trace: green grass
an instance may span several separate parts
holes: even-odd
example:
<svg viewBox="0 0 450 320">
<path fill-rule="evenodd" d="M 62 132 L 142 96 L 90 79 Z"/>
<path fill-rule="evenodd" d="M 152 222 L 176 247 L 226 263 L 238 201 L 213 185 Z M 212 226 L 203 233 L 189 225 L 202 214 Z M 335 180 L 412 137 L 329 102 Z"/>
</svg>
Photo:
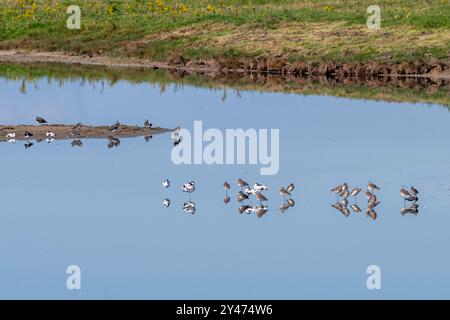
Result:
<svg viewBox="0 0 450 320">
<path fill-rule="evenodd" d="M 352 62 L 369 61 L 404 61 L 433 58 L 444 59 L 450 57 L 450 0 L 376 0 L 382 11 L 382 29 L 376 32 L 366 30 L 367 6 L 373 4 L 372 0 L 342 0 L 338 1 L 314 0 L 249 0 L 245 1 L 231 0 L 126 0 L 122 1 L 104 0 L 3 0 L 0 4 L 0 49 L 34 49 L 44 51 L 64 51 L 82 54 L 99 54 L 119 57 L 126 56 L 163 61 L 175 55 L 181 55 L 194 59 L 227 57 L 246 58 L 265 56 L 275 56 L 291 60 Z M 69 4 L 78 4 L 82 11 L 82 30 L 68 30 L 65 25 L 67 18 L 66 9 Z"/>
<path fill-rule="evenodd" d="M 233 90 L 237 92 L 242 91 L 278 92 L 308 95 L 323 95 L 359 99 L 366 99 L 398 102 L 429 103 L 442 105 L 450 109 L 450 92 L 449 87 L 411 87 L 409 83 L 402 86 L 398 84 L 379 86 L 351 83 L 331 85 L 304 79 L 293 79 L 287 80 L 275 77 L 264 78 L 264 81 L 254 81 L 251 77 L 235 76 L 221 77 L 217 79 L 211 76 L 188 74 L 181 78 L 178 73 L 173 74 L 164 70 L 131 69 L 72 66 L 54 64 L 48 65 L 37 64 L 25 65 L 8 65 L 0 64 L 0 77 L 21 82 L 17 89 L 24 94 L 39 81 L 43 79 L 62 85 L 66 82 L 78 81 L 87 83 L 104 82 L 106 86 L 114 86 L 117 81 L 124 80 L 138 84 L 148 83 L 159 87 L 161 92 L 167 90 L 169 84 L 182 87 L 186 85 L 211 89 L 225 93 Z"/>
</svg>

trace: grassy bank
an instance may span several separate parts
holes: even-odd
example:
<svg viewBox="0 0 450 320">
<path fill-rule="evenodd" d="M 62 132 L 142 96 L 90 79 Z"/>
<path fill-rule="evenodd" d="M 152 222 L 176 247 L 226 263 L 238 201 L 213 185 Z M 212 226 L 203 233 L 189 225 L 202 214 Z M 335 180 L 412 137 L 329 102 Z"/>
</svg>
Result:
<svg viewBox="0 0 450 320">
<path fill-rule="evenodd" d="M 119 57 L 127 56 L 162 61 L 178 56 L 195 59 L 275 57 L 289 61 L 325 62 L 332 61 L 339 62 L 390 61 L 399 62 L 420 59 L 447 59 L 450 55 L 450 0 L 376 0 L 381 9 L 381 29 L 376 31 L 367 29 L 367 7 L 375 1 L 355 0 L 327 1 L 323 0 L 302 1 L 298 0 L 209 0 L 130 0 L 126 1 L 100 0 L 3 0 L 0 4 L 0 49 L 35 49 L 43 51 L 63 51 L 79 54 L 105 55 Z M 79 4 L 82 12 L 82 30 L 67 30 L 66 25 L 66 10 L 69 4 Z"/>
<path fill-rule="evenodd" d="M 38 87 L 37 82 L 44 79 L 61 86 L 66 82 L 78 82 L 95 86 L 102 85 L 106 89 L 115 85 L 118 81 L 123 80 L 137 84 L 148 84 L 159 89 L 162 94 L 168 90 L 182 90 L 184 86 L 192 86 L 216 90 L 218 99 L 226 99 L 228 95 L 238 94 L 243 91 L 278 92 L 308 95 L 326 95 L 347 98 L 380 100 L 398 102 L 416 102 L 440 104 L 450 109 L 450 86 L 421 86 L 407 80 L 421 81 L 418 79 L 405 79 L 406 82 L 382 83 L 375 84 L 369 83 L 339 83 L 321 82 L 319 78 L 315 80 L 296 78 L 285 78 L 278 76 L 262 76 L 258 77 L 237 75 L 219 76 L 215 78 L 211 75 L 201 75 L 185 73 L 172 73 L 164 70 L 130 69 L 59 65 L 55 64 L 47 65 L 38 64 L 34 65 L 0 65 L 0 77 L 7 79 L 19 81 L 17 90 L 23 94 Z"/>
</svg>

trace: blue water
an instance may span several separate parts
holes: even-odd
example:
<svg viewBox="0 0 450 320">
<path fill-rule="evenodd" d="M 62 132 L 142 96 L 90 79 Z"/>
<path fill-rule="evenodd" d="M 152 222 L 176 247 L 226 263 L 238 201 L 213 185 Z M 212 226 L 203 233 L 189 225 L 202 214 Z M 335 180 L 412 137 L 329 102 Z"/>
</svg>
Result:
<svg viewBox="0 0 450 320">
<path fill-rule="evenodd" d="M 155 125 L 170 128 L 180 126 L 192 130 L 194 120 L 202 120 L 204 129 L 268 128 L 280 129 L 280 170 L 275 176 L 260 176 L 260 165 L 174 165 L 171 160 L 170 134 L 157 135 L 148 144 L 143 138 L 123 139 L 119 148 L 108 149 L 103 140 L 85 140 L 83 148 L 70 148 L 70 141 L 42 142 L 26 150 L 21 143 L 11 144 L 1 143 L 0 278 L 0 298 L 75 299 L 284 299 L 335 298 L 339 299 L 450 298 L 450 256 L 448 247 L 450 219 L 450 114 L 444 106 L 381 102 L 277 93 L 235 92 L 229 89 L 227 101 L 221 100 L 223 91 L 185 86 L 181 88 L 170 85 L 163 94 L 157 86 L 119 81 L 115 86 L 83 85 L 76 81 L 61 85 L 41 79 L 23 95 L 19 91 L 21 82 L 1 78 L 0 83 L 0 124 L 32 123 L 37 114 L 54 123 L 105 125 L 118 120 L 123 123 L 141 125 L 148 117 Z M 337 199 L 328 190 L 345 181 L 352 186 L 364 186 L 371 180 L 382 188 L 377 194 L 382 203 L 375 209 L 379 217 L 373 221 L 363 213 L 353 213 L 347 218 L 329 205 Z M 261 218 L 238 213 L 235 195 L 238 190 L 234 181 L 239 177 L 268 185 L 269 212 Z M 403 201 L 398 192 L 402 185 L 414 185 L 420 190 L 419 215 L 400 215 Z M 195 180 L 198 189 L 191 196 L 198 208 L 194 216 L 183 212 L 180 205 L 190 197 L 180 191 L 180 184 Z M 283 214 L 277 210 L 283 200 L 276 190 L 290 182 L 297 184 L 293 194 L 296 204 Z M 81 290 L 68 290 L 66 269 L 70 264 L 81 267 Z M 366 285 L 368 265 L 378 265 L 381 269 L 381 290 L 369 290 Z M 232 184 L 230 205 L 223 204 L 225 179 Z M 167 178 L 173 183 L 169 189 L 163 189 L 160 182 Z M 162 206 L 163 198 L 171 198 L 172 204 L 169 209 Z M 361 195 L 357 201 L 364 206 L 365 199 Z"/>
</svg>

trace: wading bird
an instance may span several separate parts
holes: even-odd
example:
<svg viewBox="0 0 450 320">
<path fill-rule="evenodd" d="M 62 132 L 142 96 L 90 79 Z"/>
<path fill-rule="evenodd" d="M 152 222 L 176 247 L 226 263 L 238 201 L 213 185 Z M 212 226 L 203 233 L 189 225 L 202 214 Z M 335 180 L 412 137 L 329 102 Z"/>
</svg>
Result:
<svg viewBox="0 0 450 320">
<path fill-rule="evenodd" d="M 180 134 L 181 129 L 182 128 L 178 127 L 172 130 L 171 138 L 171 141 L 174 147 L 180 144 L 182 140 Z"/>
<path fill-rule="evenodd" d="M 249 199 L 248 194 L 247 196 L 244 192 L 240 191 L 239 191 L 237 195 L 237 201 L 239 202 L 243 202 L 245 200 Z"/>
<path fill-rule="evenodd" d="M 194 181 L 190 181 L 190 182 L 183 184 L 181 188 L 183 192 L 186 192 L 190 194 L 195 191 L 195 183 Z"/>
<path fill-rule="evenodd" d="M 117 131 L 120 125 L 119 121 L 116 121 L 114 125 L 113 123 L 112 127 L 111 125 L 109 129 L 112 133 L 113 132 Z"/>
<path fill-rule="evenodd" d="M 30 132 L 26 131 L 24 134 L 24 137 L 28 139 L 29 138 L 33 137 L 33 134 Z"/>
<path fill-rule="evenodd" d="M 188 202 L 183 203 L 183 210 L 187 213 L 194 214 L 196 211 L 196 207 L 195 203 L 191 201 L 186 201 Z"/>
<path fill-rule="evenodd" d="M 16 137 L 16 136 L 15 132 L 10 133 L 6 134 L 6 138 L 8 139 L 12 139 Z"/>
<path fill-rule="evenodd" d="M 55 134 L 52 132 L 46 132 L 46 136 L 49 137 L 55 137 Z"/>
<path fill-rule="evenodd" d="M 268 188 L 264 185 L 257 183 L 255 183 L 253 189 L 258 192 L 261 192 L 265 190 L 268 190 Z"/>
<path fill-rule="evenodd" d="M 152 124 L 153 123 L 149 122 L 149 120 L 145 120 L 144 125 L 144 127 L 149 129 L 152 128 Z"/>
<path fill-rule="evenodd" d="M 167 208 L 168 207 L 169 207 L 171 203 L 170 199 L 164 199 L 163 202 L 163 206 Z"/>
<path fill-rule="evenodd" d="M 295 189 L 295 185 L 292 183 L 291 183 L 287 186 L 286 190 L 289 192 L 291 192 Z"/>
<path fill-rule="evenodd" d="M 37 124 L 41 125 L 43 124 L 47 124 L 47 122 L 44 118 L 40 117 L 37 116 L 35 119 L 37 123 Z"/>
<path fill-rule="evenodd" d="M 170 186 L 170 181 L 168 179 L 164 179 L 162 183 L 163 188 L 169 188 Z"/>
<path fill-rule="evenodd" d="M 353 189 L 350 194 L 352 196 L 355 198 L 356 198 L 359 193 L 360 193 L 362 189 L 357 187 Z"/>
<path fill-rule="evenodd" d="M 372 191 L 377 191 L 381 189 L 378 186 L 371 182 L 368 182 L 367 187 L 368 190 L 374 192 Z"/>
<path fill-rule="evenodd" d="M 256 195 L 256 199 L 262 203 L 262 201 L 268 201 L 268 200 L 261 192 L 257 192 Z"/>
<path fill-rule="evenodd" d="M 245 181 L 243 179 L 239 178 L 238 180 L 237 178 L 237 183 L 240 188 L 243 188 L 250 185 Z"/>
</svg>

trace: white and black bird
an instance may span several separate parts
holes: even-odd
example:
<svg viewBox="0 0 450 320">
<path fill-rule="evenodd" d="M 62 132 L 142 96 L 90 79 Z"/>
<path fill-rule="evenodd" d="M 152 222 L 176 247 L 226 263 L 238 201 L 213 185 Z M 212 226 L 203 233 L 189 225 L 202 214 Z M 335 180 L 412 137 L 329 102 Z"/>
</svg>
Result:
<svg viewBox="0 0 450 320">
<path fill-rule="evenodd" d="M 14 132 L 6 134 L 6 138 L 9 139 L 14 139 L 16 137 L 16 133 Z"/>
<path fill-rule="evenodd" d="M 6 140 L 8 141 L 6 142 L 14 144 L 16 143 L 16 139 L 12 138 Z"/>
<path fill-rule="evenodd" d="M 46 137 L 52 138 L 56 136 L 55 135 L 53 132 L 46 132 Z"/>
<path fill-rule="evenodd" d="M 145 120 L 144 125 L 144 127 L 148 129 L 152 128 L 152 124 L 149 120 Z"/>
<path fill-rule="evenodd" d="M 410 188 L 410 192 L 412 196 L 416 197 L 419 192 L 414 186 L 411 186 Z"/>
<path fill-rule="evenodd" d="M 113 123 L 112 127 L 111 125 L 109 129 L 112 133 L 113 132 L 117 131 L 120 125 L 119 121 L 116 121 L 114 125 Z"/>
<path fill-rule="evenodd" d="M 261 192 L 269 189 L 264 185 L 259 183 L 255 183 L 253 187 L 253 189 L 257 192 Z"/>
<path fill-rule="evenodd" d="M 180 144 L 182 140 L 180 133 L 181 129 L 182 128 L 178 127 L 172 130 L 171 138 L 171 141 L 174 147 Z"/>
<path fill-rule="evenodd" d="M 292 183 L 291 183 L 287 186 L 286 190 L 289 192 L 291 192 L 295 189 L 295 185 Z"/>
<path fill-rule="evenodd" d="M 34 136 L 33 135 L 31 132 L 26 131 L 24 134 L 24 137 L 28 139 Z"/>
<path fill-rule="evenodd" d="M 252 195 L 256 195 L 257 193 L 258 192 L 254 189 L 250 188 L 250 186 L 246 186 L 243 190 L 244 193 L 249 196 Z"/>
<path fill-rule="evenodd" d="M 26 142 L 24 145 L 25 149 L 27 149 L 33 146 L 34 144 L 31 142 Z"/>
<path fill-rule="evenodd" d="M 190 181 L 190 182 L 183 184 L 181 188 L 183 192 L 191 193 L 195 191 L 195 183 L 194 181 Z"/>
<path fill-rule="evenodd" d="M 53 138 L 47 138 L 46 141 L 47 143 L 51 143 L 55 141 L 55 139 Z"/>
<path fill-rule="evenodd" d="M 44 118 L 40 117 L 37 116 L 35 119 L 37 123 L 37 124 L 42 125 L 42 124 L 46 124 L 48 123 Z"/>
<path fill-rule="evenodd" d="M 169 207 L 171 203 L 170 199 L 164 199 L 163 202 L 163 206 L 167 208 Z"/>
<path fill-rule="evenodd" d="M 166 180 L 163 180 L 162 184 L 163 188 L 169 188 L 170 186 L 170 181 L 168 179 L 164 179 Z"/>
<path fill-rule="evenodd" d="M 147 143 L 148 142 L 154 137 L 151 135 L 146 135 L 145 137 L 144 135 L 144 139 Z"/>
</svg>

